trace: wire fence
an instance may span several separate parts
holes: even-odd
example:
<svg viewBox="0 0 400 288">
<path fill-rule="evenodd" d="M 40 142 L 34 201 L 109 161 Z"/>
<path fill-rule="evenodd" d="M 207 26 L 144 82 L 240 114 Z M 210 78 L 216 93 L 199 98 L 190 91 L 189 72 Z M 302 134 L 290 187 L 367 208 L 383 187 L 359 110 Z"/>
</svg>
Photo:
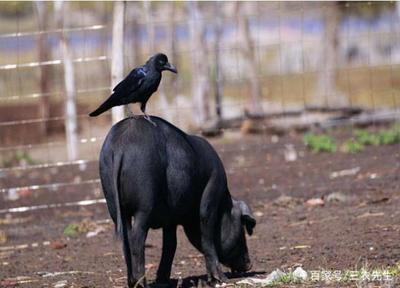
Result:
<svg viewBox="0 0 400 288">
<path fill-rule="evenodd" d="M 164 75 L 160 90 L 151 100 L 148 106 L 150 113 L 163 117 L 186 130 L 198 125 L 194 118 L 197 107 L 194 87 L 202 76 L 208 79 L 201 95 L 205 103 L 206 120 L 213 120 L 220 111 L 223 121 L 240 117 L 255 108 L 262 108 L 256 113 L 282 113 L 296 109 L 300 110 L 310 106 L 400 110 L 400 23 L 397 3 L 291 3 L 282 2 L 224 3 L 184 3 L 151 3 L 150 9 L 140 2 L 128 2 L 125 7 L 124 60 L 124 74 L 144 62 L 155 51 L 166 52 L 179 71 L 178 76 Z M 48 7 L 47 19 L 41 19 L 34 2 L 30 2 L 21 15 L 17 4 L 14 16 L 0 17 L 0 91 L 0 193 L 6 201 L 25 191 L 58 191 L 78 186 L 99 190 L 96 160 L 103 140 L 111 124 L 110 112 L 94 120 L 86 115 L 110 95 L 111 74 L 112 5 L 98 4 L 88 8 L 73 3 L 64 13 L 65 28 L 56 28 L 54 12 Z M 68 159 L 65 130 L 63 66 L 64 60 L 60 45 L 60 34 L 68 35 L 76 83 L 75 95 L 76 117 L 78 125 L 76 146 L 78 150 L 77 159 Z M 10 201 L 1 205 L 0 214 L 19 210 Z M 38 171 L 54 175 L 45 181 L 31 175 Z M 68 177 L 55 177 L 63 168 L 72 171 Z M 256 145 L 237 149 L 264 149 L 263 142 Z M 206 67 L 202 70 L 196 67 L 196 58 Z M 47 46 L 45 55 L 40 56 L 41 44 Z M 33 23 L 48 22 L 45 26 L 37 24 L 35 29 Z M 201 43 L 202 47 L 195 47 L 192 43 Z M 81 177 L 81 173 L 87 173 L 89 178 Z M 25 176 L 32 180 L 21 180 Z"/>
</svg>

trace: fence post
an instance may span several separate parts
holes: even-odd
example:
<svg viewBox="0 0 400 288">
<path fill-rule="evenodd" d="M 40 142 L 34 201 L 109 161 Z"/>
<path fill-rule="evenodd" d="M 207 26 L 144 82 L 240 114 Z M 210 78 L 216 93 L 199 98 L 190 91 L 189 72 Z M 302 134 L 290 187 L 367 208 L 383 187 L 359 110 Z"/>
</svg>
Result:
<svg viewBox="0 0 400 288">
<path fill-rule="evenodd" d="M 125 5 L 125 1 L 115 1 L 113 10 L 113 20 L 112 43 L 112 52 L 111 75 L 111 84 L 112 88 L 116 86 L 123 78 L 124 70 L 124 25 Z M 124 107 L 122 106 L 112 107 L 112 119 L 113 125 L 124 118 Z"/>
<path fill-rule="evenodd" d="M 52 68 L 48 65 L 41 65 L 40 68 L 40 90 L 42 94 L 39 101 L 39 114 L 40 118 L 44 120 L 40 126 L 42 136 L 47 134 L 47 119 L 49 118 L 50 104 L 49 106 L 50 83 L 51 72 Z M 47 5 L 48 3 L 40 1 L 35 1 L 36 12 L 38 17 L 39 29 L 40 31 L 44 31 L 48 29 L 49 19 L 49 13 Z M 51 47 L 47 40 L 47 36 L 43 33 L 39 33 L 37 38 L 38 54 L 38 58 L 39 62 L 43 62 L 47 60 L 51 59 Z"/>
<path fill-rule="evenodd" d="M 221 54 L 220 52 L 222 39 L 221 38 L 223 35 L 222 27 L 221 3 L 216 0 L 215 4 L 215 27 L 214 25 L 215 33 L 215 90 L 215 97 L 216 113 L 216 117 L 219 124 L 222 119 L 222 94 L 223 86 L 222 82 L 221 59 Z"/>
<path fill-rule="evenodd" d="M 67 150 L 68 160 L 73 160 L 77 159 L 77 123 L 76 100 L 76 92 L 74 70 L 71 51 L 69 45 L 68 37 L 64 31 L 65 26 L 64 21 L 64 1 L 55 1 L 54 4 L 57 27 L 62 30 L 60 38 L 60 42 L 63 62 L 64 73 L 65 95 L 64 103 L 65 127 L 67 146 Z"/>
<path fill-rule="evenodd" d="M 189 21 L 191 56 L 190 54 L 192 70 L 192 96 L 193 114 L 195 118 L 195 122 L 198 127 L 203 126 L 210 117 L 209 104 L 207 95 L 209 84 L 208 67 L 208 63 L 206 55 L 206 44 L 204 38 L 205 27 L 204 26 L 204 20 L 201 16 L 197 1 L 187 2 L 187 4 L 189 15 Z"/>
<path fill-rule="evenodd" d="M 339 30 L 342 17 L 338 2 L 330 2 L 325 4 L 324 23 L 324 38 L 322 42 L 322 53 L 321 58 L 323 62 L 321 64 L 321 71 L 318 72 L 317 86 L 313 96 L 313 105 L 319 107 L 331 107 L 340 108 L 345 107 L 350 103 L 344 93 L 337 89 L 336 82 L 336 75 L 339 58 Z"/>
<path fill-rule="evenodd" d="M 250 82 L 251 90 L 251 97 L 247 108 L 249 113 L 255 115 L 259 115 L 263 114 L 262 99 L 262 89 L 260 80 L 260 76 L 258 72 L 256 57 L 256 52 L 250 30 L 249 20 L 244 11 L 242 2 L 236 2 L 236 15 L 238 28 L 238 32 L 240 36 L 240 50 L 243 58 L 247 66 L 248 81 Z"/>
</svg>

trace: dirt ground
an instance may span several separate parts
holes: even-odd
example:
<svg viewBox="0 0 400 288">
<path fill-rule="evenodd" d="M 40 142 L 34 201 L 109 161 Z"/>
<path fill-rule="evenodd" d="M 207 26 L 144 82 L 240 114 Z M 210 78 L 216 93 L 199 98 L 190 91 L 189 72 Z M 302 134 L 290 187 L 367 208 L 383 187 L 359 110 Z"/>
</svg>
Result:
<svg viewBox="0 0 400 288">
<path fill-rule="evenodd" d="M 247 201 L 251 206 L 258 222 L 253 236 L 247 238 L 254 269 L 246 276 L 263 277 L 277 268 L 286 271 L 300 265 L 307 271 L 326 269 L 342 271 L 367 267 L 383 268 L 391 267 L 400 261 L 400 145 L 368 147 L 360 153 L 348 154 L 339 152 L 314 154 L 308 151 L 302 142 L 302 136 L 294 133 L 280 137 L 268 135 L 251 135 L 243 136 L 238 132 L 228 132 L 223 138 L 211 140 L 224 162 L 227 172 L 231 193 L 236 197 Z M 120 243 L 113 236 L 113 229 L 104 203 L 83 206 L 66 206 L 23 212 L 1 212 L 0 217 L 0 230 L 4 238 L 0 248 L 0 287 L 125 287 L 126 278 Z M 63 203 L 102 198 L 99 183 L 87 181 L 98 178 L 97 161 L 61 167 L 46 167 L 34 170 L 3 170 L 0 180 L 1 188 L 60 182 L 72 182 L 77 185 L 60 186 L 33 190 L 27 189 L 20 191 L 18 199 L 7 200 L 7 193 L 3 192 L 0 210 L 29 205 Z M 199 276 L 204 278 L 205 270 L 203 258 L 189 243 L 180 228 L 177 253 L 173 265 L 172 277 L 185 287 L 195 285 Z M 146 257 L 147 274 L 150 283 L 154 278 L 161 251 L 161 231 L 151 231 L 147 240 Z M 90 227 L 71 237 L 64 235 L 64 228 L 71 223 L 83 223 Z M 297 160 L 285 161 L 285 154 L 289 151 L 296 150 Z M 324 205 L 308 205 L 307 200 L 321 197 Z M 339 138 L 349 134 L 348 130 L 338 130 L 334 132 Z M 92 237 L 87 238 L 87 232 L 93 230 L 100 233 Z M 327 283 L 310 286 L 327 287 Z M 342 287 L 338 283 L 329 287 Z M 351 288 L 355 283 L 345 284 Z"/>
</svg>

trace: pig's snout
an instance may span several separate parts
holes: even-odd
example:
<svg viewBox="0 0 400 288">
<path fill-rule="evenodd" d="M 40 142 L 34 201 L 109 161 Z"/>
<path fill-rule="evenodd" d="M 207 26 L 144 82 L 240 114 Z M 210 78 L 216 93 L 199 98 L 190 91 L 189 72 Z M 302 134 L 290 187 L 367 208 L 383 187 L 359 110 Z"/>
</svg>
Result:
<svg viewBox="0 0 400 288">
<path fill-rule="evenodd" d="M 237 267 L 231 269 L 231 272 L 234 273 L 243 273 L 248 271 L 252 269 L 252 263 L 250 261 L 246 261 L 246 262 L 241 265 L 240 265 Z"/>
<path fill-rule="evenodd" d="M 246 272 L 251 270 L 253 265 L 252 264 L 250 261 L 247 263 L 246 264 L 245 271 L 243 272 Z"/>
</svg>

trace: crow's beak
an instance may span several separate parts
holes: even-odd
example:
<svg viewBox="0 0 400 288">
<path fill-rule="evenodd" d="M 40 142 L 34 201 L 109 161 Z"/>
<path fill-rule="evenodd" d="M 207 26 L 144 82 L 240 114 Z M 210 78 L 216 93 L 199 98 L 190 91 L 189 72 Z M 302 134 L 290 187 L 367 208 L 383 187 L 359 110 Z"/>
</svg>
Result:
<svg viewBox="0 0 400 288">
<path fill-rule="evenodd" d="M 163 69 L 164 67 L 164 70 L 168 70 L 174 73 L 177 73 L 177 71 L 176 67 L 168 62 L 164 65 Z"/>
</svg>

